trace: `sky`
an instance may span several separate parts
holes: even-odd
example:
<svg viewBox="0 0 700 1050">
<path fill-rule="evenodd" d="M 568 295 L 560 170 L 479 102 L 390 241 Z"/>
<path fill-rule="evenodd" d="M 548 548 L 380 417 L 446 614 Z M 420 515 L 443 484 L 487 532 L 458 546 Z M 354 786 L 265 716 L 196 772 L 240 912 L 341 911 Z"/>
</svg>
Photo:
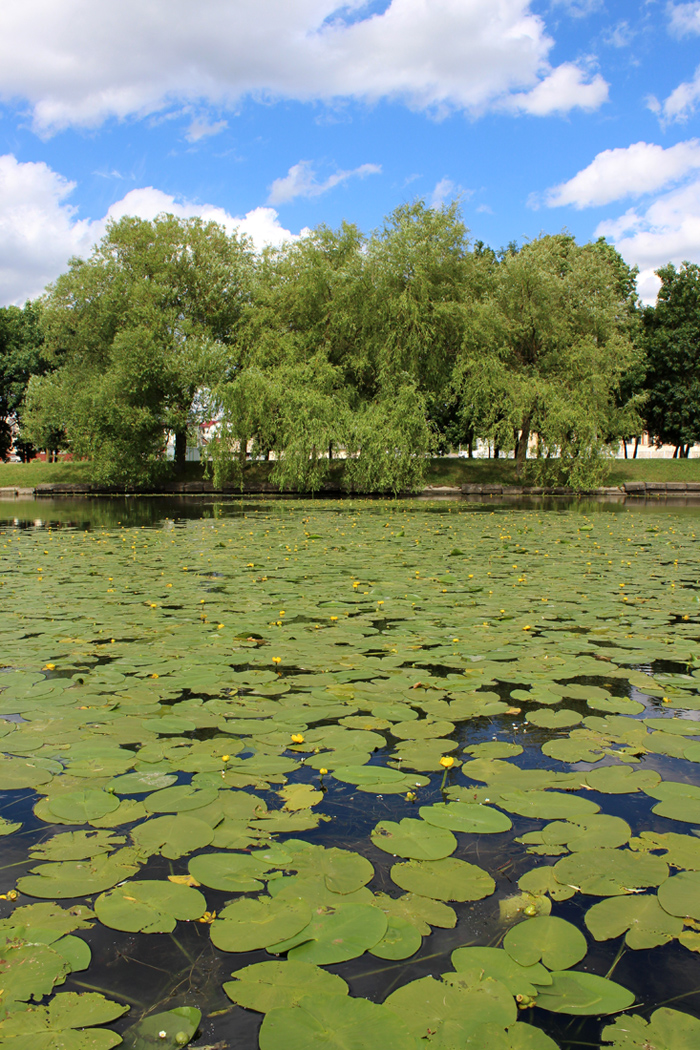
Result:
<svg viewBox="0 0 700 1050">
<path fill-rule="evenodd" d="M 151 219 L 161 212 L 205 217 L 252 236 L 256 245 L 281 243 L 323 223 L 335 228 L 345 219 L 371 234 L 398 205 L 421 198 L 434 207 L 458 197 L 470 236 L 495 248 L 567 229 L 581 243 L 604 235 L 639 272 L 638 289 L 643 300 L 653 302 L 660 282 L 654 271 L 668 262 L 700 261 L 700 0 L 348 0 L 114 0 L 5 0 L 0 9 L 0 305 L 33 299 L 66 268 L 70 256 L 87 256 L 109 221 L 127 214 Z"/>
</svg>

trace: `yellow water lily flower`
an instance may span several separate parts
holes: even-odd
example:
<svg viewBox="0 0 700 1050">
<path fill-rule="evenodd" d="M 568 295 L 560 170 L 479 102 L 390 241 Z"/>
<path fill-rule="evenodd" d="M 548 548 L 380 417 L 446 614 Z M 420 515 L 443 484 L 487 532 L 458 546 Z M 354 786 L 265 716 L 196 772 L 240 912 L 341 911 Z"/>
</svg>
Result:
<svg viewBox="0 0 700 1050">
<path fill-rule="evenodd" d="M 281 662 L 281 657 L 277 656 L 273 656 L 275 657 L 272 657 L 272 662 L 275 664 L 280 664 Z"/>
<path fill-rule="evenodd" d="M 441 766 L 445 769 L 449 769 L 453 767 L 455 761 L 454 757 L 450 756 L 442 756 L 439 761 Z"/>
<path fill-rule="evenodd" d="M 292 734 L 291 739 L 292 743 L 299 744 L 304 743 L 304 738 L 303 734 Z"/>
</svg>

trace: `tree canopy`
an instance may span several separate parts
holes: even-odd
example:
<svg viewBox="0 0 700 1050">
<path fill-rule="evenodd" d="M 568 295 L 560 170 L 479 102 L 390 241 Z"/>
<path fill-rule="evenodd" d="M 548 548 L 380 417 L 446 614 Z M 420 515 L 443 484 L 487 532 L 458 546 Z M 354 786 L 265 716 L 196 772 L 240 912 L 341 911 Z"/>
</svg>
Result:
<svg viewBox="0 0 700 1050">
<path fill-rule="evenodd" d="M 94 480 L 124 484 L 150 484 L 166 471 L 164 452 L 168 434 L 175 434 L 175 467 L 183 467 L 188 430 L 204 419 L 217 421 L 207 450 L 216 482 L 239 480 L 246 454 L 275 459 L 271 479 L 284 488 L 313 491 L 322 487 L 338 456 L 343 458 L 342 483 L 353 491 L 409 491 L 421 488 L 429 454 L 480 437 L 498 449 L 514 452 L 520 470 L 539 480 L 560 480 L 584 487 L 600 480 L 609 450 L 622 436 L 641 430 L 643 357 L 633 271 L 604 239 L 580 246 L 567 232 L 494 251 L 479 242 L 472 246 L 457 204 L 432 209 L 420 201 L 398 207 L 370 237 L 348 222 L 334 230 L 322 225 L 285 244 L 255 252 L 249 242 L 215 224 L 163 215 L 151 222 L 128 217 L 112 224 L 87 260 L 74 259 L 37 306 L 49 372 L 34 371 L 24 400 L 23 434 L 40 445 L 60 429 L 65 447 L 92 460 Z M 652 348 L 652 334 L 669 328 L 673 304 L 661 301 L 652 318 L 645 316 L 645 347 Z M 693 296 L 686 290 L 681 314 Z M 663 281 L 671 289 L 673 267 Z M 684 334 L 690 354 L 693 334 Z"/>
</svg>

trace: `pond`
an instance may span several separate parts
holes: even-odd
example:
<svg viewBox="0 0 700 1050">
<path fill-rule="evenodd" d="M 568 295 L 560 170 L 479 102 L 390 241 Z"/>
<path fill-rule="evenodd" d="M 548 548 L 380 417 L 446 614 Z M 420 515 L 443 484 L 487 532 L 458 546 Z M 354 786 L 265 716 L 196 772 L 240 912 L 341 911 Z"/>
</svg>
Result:
<svg viewBox="0 0 700 1050">
<path fill-rule="evenodd" d="M 0 1043 L 15 1050 L 73 1050 L 191 1046 L 241 1050 L 391 1050 L 395 1048 L 547 1050 L 602 1046 L 675 1050 L 700 1046 L 700 522 L 695 510 L 582 502 L 501 506 L 463 502 L 248 499 L 218 503 L 133 500 L 10 502 L 0 505 L 0 662 Z"/>
</svg>

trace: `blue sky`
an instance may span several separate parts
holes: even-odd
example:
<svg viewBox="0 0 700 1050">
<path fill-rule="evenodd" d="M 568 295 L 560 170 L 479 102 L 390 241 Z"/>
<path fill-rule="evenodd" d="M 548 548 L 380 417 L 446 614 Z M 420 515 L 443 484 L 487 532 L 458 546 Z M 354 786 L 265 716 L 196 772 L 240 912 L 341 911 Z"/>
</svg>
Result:
<svg viewBox="0 0 700 1050">
<path fill-rule="evenodd" d="M 369 233 L 399 204 L 420 197 L 435 205 L 459 195 L 470 235 L 496 247 L 567 227 L 580 241 L 606 235 L 640 271 L 639 292 L 652 301 L 659 282 L 652 271 L 665 262 L 700 259 L 700 3 L 651 0 L 354 0 L 342 5 L 330 0 L 107 0 L 7 0 L 0 12 L 0 303 L 24 302 L 59 274 L 72 254 L 86 255 L 110 218 L 133 213 L 150 219 L 162 210 L 211 218 L 250 234 L 258 244 L 280 242 L 322 222 L 335 227 L 345 218 Z"/>
</svg>

